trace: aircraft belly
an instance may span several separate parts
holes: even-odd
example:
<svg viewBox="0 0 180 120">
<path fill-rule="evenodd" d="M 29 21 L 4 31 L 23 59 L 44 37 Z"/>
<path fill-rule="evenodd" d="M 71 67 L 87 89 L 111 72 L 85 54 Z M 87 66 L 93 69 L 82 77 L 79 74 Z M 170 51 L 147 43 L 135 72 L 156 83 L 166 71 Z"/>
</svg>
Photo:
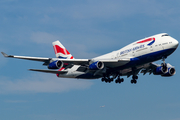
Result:
<svg viewBox="0 0 180 120">
<path fill-rule="evenodd" d="M 173 53 L 175 49 L 165 49 L 163 50 L 155 51 L 152 53 L 147 54 L 142 56 L 142 57 L 139 58 L 142 59 L 146 61 L 156 61 L 162 59 L 163 56 L 168 56 Z"/>
<path fill-rule="evenodd" d="M 86 73 L 82 74 L 76 77 L 76 78 L 81 79 L 97 79 L 102 77 L 102 76 L 91 74 L 93 73 Z"/>
</svg>

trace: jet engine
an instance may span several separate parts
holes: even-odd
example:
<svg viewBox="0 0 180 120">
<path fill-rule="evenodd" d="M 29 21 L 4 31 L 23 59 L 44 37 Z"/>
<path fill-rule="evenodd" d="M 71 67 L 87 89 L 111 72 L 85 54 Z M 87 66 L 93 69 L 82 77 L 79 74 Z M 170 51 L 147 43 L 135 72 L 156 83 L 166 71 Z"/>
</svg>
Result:
<svg viewBox="0 0 180 120">
<path fill-rule="evenodd" d="M 160 66 L 156 68 L 153 72 L 154 75 L 164 75 L 167 71 L 168 73 L 168 69 L 167 66 Z"/>
<path fill-rule="evenodd" d="M 166 77 L 173 76 L 176 72 L 175 68 L 173 67 L 169 67 L 167 72 L 164 74 L 160 76 L 162 76 Z"/>
<path fill-rule="evenodd" d="M 48 65 L 48 69 L 61 69 L 63 66 L 63 62 L 58 60 L 52 62 Z"/>
<path fill-rule="evenodd" d="M 89 65 L 89 69 L 92 70 L 99 70 L 104 68 L 104 63 L 100 61 L 97 61 Z"/>
</svg>

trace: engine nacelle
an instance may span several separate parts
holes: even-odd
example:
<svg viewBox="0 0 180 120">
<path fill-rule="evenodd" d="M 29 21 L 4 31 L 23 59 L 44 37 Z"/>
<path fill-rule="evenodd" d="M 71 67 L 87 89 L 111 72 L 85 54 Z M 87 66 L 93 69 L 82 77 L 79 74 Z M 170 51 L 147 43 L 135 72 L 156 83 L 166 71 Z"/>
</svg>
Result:
<svg viewBox="0 0 180 120">
<path fill-rule="evenodd" d="M 63 67 L 63 63 L 64 62 L 60 61 L 57 60 L 52 62 L 48 65 L 48 69 L 61 69 Z"/>
<path fill-rule="evenodd" d="M 89 64 L 89 69 L 92 70 L 99 70 L 104 68 L 104 63 L 100 61 L 97 61 L 95 62 L 90 65 Z"/>
<path fill-rule="evenodd" d="M 168 77 L 173 76 L 176 72 L 175 68 L 173 67 L 169 67 L 167 72 L 164 74 L 160 76 Z"/>
<path fill-rule="evenodd" d="M 161 67 L 163 66 L 160 66 L 156 68 L 153 72 L 154 75 L 161 75 L 165 74 L 168 70 L 167 66 Z"/>
</svg>

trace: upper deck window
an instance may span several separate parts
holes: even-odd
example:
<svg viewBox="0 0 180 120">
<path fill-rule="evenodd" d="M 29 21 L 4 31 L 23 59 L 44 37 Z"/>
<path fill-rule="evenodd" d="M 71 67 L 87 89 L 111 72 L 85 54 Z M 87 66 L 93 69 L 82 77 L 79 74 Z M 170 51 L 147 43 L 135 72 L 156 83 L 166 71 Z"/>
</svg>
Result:
<svg viewBox="0 0 180 120">
<path fill-rule="evenodd" d="M 162 37 L 166 36 L 170 36 L 167 34 L 163 34 Z"/>
</svg>

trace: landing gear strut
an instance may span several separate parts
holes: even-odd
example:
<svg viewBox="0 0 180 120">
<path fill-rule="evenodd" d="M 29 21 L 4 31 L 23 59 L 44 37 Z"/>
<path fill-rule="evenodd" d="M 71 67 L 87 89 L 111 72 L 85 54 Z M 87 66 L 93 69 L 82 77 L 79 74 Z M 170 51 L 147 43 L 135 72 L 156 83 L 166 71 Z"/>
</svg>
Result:
<svg viewBox="0 0 180 120">
<path fill-rule="evenodd" d="M 165 59 L 168 57 L 162 57 L 163 64 L 162 62 L 161 66 L 163 67 L 163 71 L 165 71 L 169 68 L 167 68 L 167 64 L 165 63 Z"/>
<path fill-rule="evenodd" d="M 164 66 L 167 66 L 165 62 L 165 59 L 168 57 L 162 57 L 162 59 L 163 63 L 160 65 Z"/>
</svg>

